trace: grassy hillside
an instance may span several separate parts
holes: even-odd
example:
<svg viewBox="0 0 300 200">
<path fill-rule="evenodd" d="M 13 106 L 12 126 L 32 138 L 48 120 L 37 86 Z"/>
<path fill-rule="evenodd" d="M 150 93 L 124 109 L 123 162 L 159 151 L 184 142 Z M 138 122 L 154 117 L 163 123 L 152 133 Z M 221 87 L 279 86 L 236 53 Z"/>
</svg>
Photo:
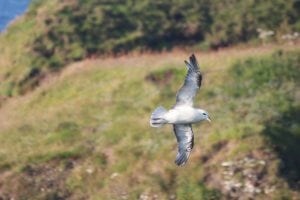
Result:
<svg viewBox="0 0 300 200">
<path fill-rule="evenodd" d="M 148 123 L 150 114 L 156 106 L 161 105 L 169 108 L 174 104 L 176 92 L 180 86 L 185 75 L 183 60 L 189 56 L 189 52 L 180 52 L 124 56 L 117 58 L 96 59 L 87 60 L 73 64 L 61 73 L 47 79 L 41 86 L 31 93 L 11 99 L 0 109 L 0 197 L 19 199 L 180 199 L 233 199 L 241 196 L 258 199 L 299 199 L 299 170 L 300 162 L 297 155 L 299 151 L 299 74 L 300 52 L 293 46 L 273 46 L 254 48 L 236 48 L 210 53 L 195 52 L 204 72 L 203 86 L 195 104 L 209 111 L 213 120 L 212 124 L 203 123 L 194 127 L 195 137 L 195 148 L 187 165 L 181 169 L 173 163 L 177 150 L 176 141 L 170 126 L 159 129 L 150 128 Z"/>
<path fill-rule="evenodd" d="M 167 2 L 146 0 L 142 1 L 56 0 L 34 0 L 25 15 L 17 19 L 0 38 L 0 199 L 152 199 L 203 200 L 222 199 L 300 199 L 300 160 L 298 155 L 300 150 L 299 106 L 300 49 L 297 41 L 299 29 L 299 1 L 268 0 L 264 1 L 213 0 L 189 1 L 174 0 Z M 149 127 L 149 115 L 159 105 L 169 108 L 174 104 L 176 92 L 181 85 L 186 72 L 183 61 L 188 58 L 193 50 L 196 54 L 204 74 L 203 87 L 194 104 L 209 111 L 213 122 L 194 125 L 195 147 L 187 165 L 181 169 L 173 163 L 177 152 L 177 144 L 170 125 L 157 130 Z M 243 45 L 222 49 L 237 44 Z"/>
<path fill-rule="evenodd" d="M 299 36 L 300 27 L 299 16 L 300 10 L 299 1 L 272 0 L 262 1 L 245 0 L 242 2 L 238 0 L 229 1 L 225 0 L 215 0 L 211 1 L 205 0 L 198 1 L 190 0 L 185 1 L 179 0 L 174 0 L 167 2 L 160 1 L 156 2 L 149 0 L 137 1 L 133 0 L 121 1 L 79 0 L 70 1 L 45 0 L 34 0 L 27 13 L 13 24 L 5 33 L 0 35 L 0 95 L 5 98 L 27 93 L 39 85 L 49 74 L 59 71 L 67 65 L 76 61 L 106 55 L 117 55 L 135 51 L 162 51 L 177 48 L 216 49 L 242 43 L 249 43 L 258 44 L 276 41 L 280 43 L 291 42 Z"/>
<path fill-rule="evenodd" d="M 32 2 L 28 11 L 25 15 L 18 18 L 10 25 L 6 31 L 0 34 L 0 97 L 1 95 L 0 105 L 4 97 L 5 98 L 25 93 L 38 85 L 38 84 L 43 77 L 36 74 L 34 68 L 33 61 L 35 57 L 34 53 L 32 51 L 33 44 L 37 36 L 42 34 L 45 29 L 44 22 L 45 17 L 52 15 L 57 5 L 57 1 L 53 0 L 54 1 L 32 1 Z M 33 2 L 43 2 L 41 5 Z"/>
</svg>

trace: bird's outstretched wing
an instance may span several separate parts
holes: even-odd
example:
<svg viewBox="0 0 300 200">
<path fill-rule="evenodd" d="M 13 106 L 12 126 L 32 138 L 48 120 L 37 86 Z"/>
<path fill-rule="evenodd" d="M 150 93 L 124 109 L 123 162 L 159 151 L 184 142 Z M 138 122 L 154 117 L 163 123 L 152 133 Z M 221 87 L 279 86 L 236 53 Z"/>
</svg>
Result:
<svg viewBox="0 0 300 200">
<path fill-rule="evenodd" d="M 182 166 L 185 165 L 188 159 L 194 144 L 194 135 L 192 129 L 192 125 L 190 124 L 174 124 L 173 127 L 174 131 L 178 144 L 178 153 L 175 162 L 178 166 Z"/>
<path fill-rule="evenodd" d="M 193 53 L 190 57 L 190 62 L 185 61 L 185 63 L 188 69 L 184 84 L 177 93 L 176 102 L 175 106 L 180 105 L 186 105 L 193 106 L 193 101 L 196 94 L 201 85 L 202 79 L 202 75 L 201 75 L 198 63 L 194 54 Z"/>
</svg>

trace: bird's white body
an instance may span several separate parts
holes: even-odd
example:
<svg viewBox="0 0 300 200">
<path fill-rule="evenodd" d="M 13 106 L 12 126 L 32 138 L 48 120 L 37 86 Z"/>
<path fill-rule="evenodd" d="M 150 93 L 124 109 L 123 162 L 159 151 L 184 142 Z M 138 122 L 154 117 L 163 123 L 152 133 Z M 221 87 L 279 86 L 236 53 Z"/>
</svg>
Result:
<svg viewBox="0 0 300 200">
<path fill-rule="evenodd" d="M 192 124 L 205 120 L 210 121 L 210 117 L 206 111 L 201 109 L 197 109 L 193 107 L 193 101 L 201 85 L 202 77 L 200 70 L 199 65 L 194 54 L 190 58 L 190 62 L 185 61 L 188 71 L 183 85 L 178 92 L 176 96 L 176 103 L 172 109 L 167 110 L 161 106 L 155 109 L 150 118 L 150 126 L 155 127 L 161 127 L 165 124 L 172 124 L 173 128 L 178 144 L 178 153 L 176 157 L 175 163 L 180 166 L 185 165 L 193 148 L 194 144 L 194 136 L 192 128 Z"/>
<path fill-rule="evenodd" d="M 201 109 L 197 109 L 190 106 L 183 105 L 181 106 L 176 106 L 175 108 L 171 109 L 163 115 L 163 118 L 170 124 L 187 124 L 196 123 L 201 121 L 205 119 L 202 113 L 205 113 L 205 111 Z"/>
</svg>

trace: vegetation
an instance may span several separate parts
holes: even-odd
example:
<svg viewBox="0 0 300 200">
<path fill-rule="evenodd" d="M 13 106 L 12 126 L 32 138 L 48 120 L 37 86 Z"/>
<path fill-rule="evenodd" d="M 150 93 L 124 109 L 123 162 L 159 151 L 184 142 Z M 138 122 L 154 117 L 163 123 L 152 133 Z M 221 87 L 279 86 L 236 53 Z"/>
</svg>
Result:
<svg viewBox="0 0 300 200">
<path fill-rule="evenodd" d="M 189 1 L 173 0 L 169 2 L 156 1 L 84 0 L 63 1 L 57 0 L 34 0 L 25 15 L 15 21 L 0 37 L 0 199 L 208 199 L 234 199 L 240 196 L 251 199 L 300 199 L 300 161 L 298 157 L 300 137 L 299 120 L 299 102 L 300 50 L 298 46 L 284 43 L 280 36 L 300 30 L 299 1 L 257 1 L 253 0 L 237 1 L 213 0 Z M 186 73 L 183 61 L 190 55 L 187 46 L 195 50 L 204 75 L 203 85 L 194 105 L 207 109 L 213 120 L 212 124 L 195 125 L 195 146 L 188 164 L 182 169 L 173 164 L 177 149 L 176 140 L 169 125 L 159 129 L 151 129 L 148 124 L 150 113 L 159 105 L 169 108 L 173 106 L 176 94 Z M 270 37 L 262 40 L 263 46 L 253 47 L 250 43 L 259 43 L 258 30 L 269 30 Z M 247 44 L 203 53 L 198 50 L 219 48 L 240 43 Z M 133 51 L 144 52 L 137 55 L 127 53 Z M 184 50 L 167 51 L 179 47 Z M 280 44 L 267 44 L 269 40 Z M 160 54 L 150 53 L 159 50 Z"/>
<path fill-rule="evenodd" d="M 159 129 L 151 129 L 148 124 L 149 114 L 159 104 L 170 108 L 174 102 L 174 97 L 184 78 L 185 70 L 182 60 L 186 58 L 187 53 L 166 53 L 159 55 L 147 55 L 84 61 L 71 66 L 61 74 L 51 79 L 32 93 L 8 102 L 2 108 L 0 113 L 1 143 L 0 181 L 5 182 L 5 186 L 0 186 L 0 195 L 4 198 L 16 198 L 53 199 L 62 198 L 77 199 L 81 198 L 90 199 L 137 199 L 143 197 L 165 199 L 173 198 L 180 199 L 220 199 L 232 194 L 225 189 L 222 163 L 247 158 L 260 160 L 267 163 L 263 168 L 255 168 L 259 182 L 257 188 L 261 188 L 261 193 L 253 194 L 256 199 L 295 198 L 299 195 L 299 177 L 297 173 L 299 166 L 296 156 L 298 151 L 297 142 L 299 138 L 297 106 L 299 106 L 297 71 L 299 64 L 300 51 L 277 51 L 269 56 L 273 48 L 266 47 L 258 49 L 233 49 L 215 53 L 197 54 L 205 74 L 203 86 L 196 102 L 211 113 L 213 120 L 212 125 L 204 124 L 195 127 L 195 148 L 187 166 L 179 169 L 173 162 L 176 151 L 176 141 L 169 126 Z M 247 180 L 236 171 L 233 177 L 244 185 Z M 264 79 L 267 73 L 270 79 Z M 250 195 L 245 191 L 242 195 Z M 270 68 L 274 69 L 270 75 Z"/>
<path fill-rule="evenodd" d="M 299 18 L 299 6 L 297 2 L 287 2 L 282 0 L 261 2 L 252 0 L 240 2 L 212 1 L 202 0 L 197 2 L 193 1 L 187 1 L 175 0 L 167 2 L 139 1 L 132 0 L 128 1 L 103 1 L 90 0 L 86 1 L 79 1 L 67 3 L 56 11 L 55 15 L 49 17 L 44 21 L 48 31 L 43 34 L 34 41 L 34 50 L 38 55 L 37 66 L 46 65 L 54 69 L 62 67 L 69 62 L 95 55 L 111 53 L 120 53 L 135 50 L 156 50 L 169 49 L 175 46 L 182 45 L 188 46 L 203 42 L 207 42 L 208 46 L 216 48 L 247 41 L 257 38 L 257 28 L 276 30 L 280 32 L 300 31 Z"/>
<path fill-rule="evenodd" d="M 298 143 L 299 145 L 299 97 L 297 91 L 300 85 L 299 79 L 300 55 L 299 51 L 286 53 L 286 52 L 279 51 L 274 53 L 271 57 L 259 60 L 255 59 L 248 59 L 241 63 L 236 63 L 231 70 L 234 80 L 234 86 L 230 92 L 235 98 L 247 97 L 253 101 L 253 97 L 258 100 L 248 105 L 244 112 L 248 113 L 255 111 L 262 114 L 258 116 L 264 124 L 263 134 L 266 138 L 267 142 L 279 156 L 280 160 L 279 174 L 286 178 L 291 187 L 300 188 L 299 182 L 299 170 L 296 169 L 300 166 L 299 160 L 295 153 L 299 151 Z"/>
<path fill-rule="evenodd" d="M 132 51 L 156 51 L 167 50 L 177 47 L 192 47 L 206 49 L 223 47 L 252 41 L 258 41 L 258 29 L 270 30 L 276 33 L 269 38 L 274 41 L 281 41 L 281 35 L 300 31 L 299 1 L 270 0 L 266 1 L 257 1 L 251 0 L 243 1 L 209 0 L 193 1 L 172 0 L 167 2 L 146 0 L 142 1 L 131 0 L 123 1 L 86 0 L 66 1 L 61 2 L 57 0 L 51 1 L 35 0 L 21 23 L 14 24 L 8 31 L 9 35 L 4 34 L 0 43 L 4 48 L 5 57 L 15 57 L 0 65 L 7 70 L 0 75 L 5 84 L 1 84 L 1 95 L 12 96 L 16 94 L 23 94 L 35 88 L 49 73 L 58 71 L 68 64 L 86 58 L 91 58 L 102 55 L 113 54 L 122 54 Z M 10 47 L 18 45 L 20 52 L 16 53 L 16 49 Z M 15 72 L 17 68 L 22 68 L 19 72 Z M 11 41 L 6 42 L 7 38 Z"/>
</svg>

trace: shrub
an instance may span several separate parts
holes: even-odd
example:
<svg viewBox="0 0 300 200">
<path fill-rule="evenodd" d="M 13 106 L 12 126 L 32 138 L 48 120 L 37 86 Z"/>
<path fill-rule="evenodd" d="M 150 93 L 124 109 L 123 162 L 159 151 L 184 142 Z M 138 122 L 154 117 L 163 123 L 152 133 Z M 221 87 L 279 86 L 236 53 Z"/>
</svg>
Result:
<svg viewBox="0 0 300 200">
<path fill-rule="evenodd" d="M 201 42 L 206 46 L 216 48 L 254 39 L 258 37 L 257 28 L 270 29 L 276 31 L 282 26 L 287 25 L 284 31 L 296 31 L 299 23 L 299 10 L 297 2 L 288 2 L 281 0 L 272 1 L 270 0 L 261 2 L 248 0 L 242 2 L 235 0 L 233 2 L 200 0 L 196 2 L 191 0 L 186 1 L 174 0 L 168 2 L 147 0 L 141 1 L 109 1 L 87 0 L 76 0 L 78 1 L 65 2 L 61 8 L 55 11 L 55 15 L 47 17 L 44 22 L 46 29 L 34 42 L 33 49 L 40 63 L 49 67 L 58 68 L 71 62 L 96 55 L 125 53 L 134 50 L 143 50 L 158 51 L 179 46 L 195 45 Z M 35 3 L 34 9 L 39 6 Z"/>
</svg>

